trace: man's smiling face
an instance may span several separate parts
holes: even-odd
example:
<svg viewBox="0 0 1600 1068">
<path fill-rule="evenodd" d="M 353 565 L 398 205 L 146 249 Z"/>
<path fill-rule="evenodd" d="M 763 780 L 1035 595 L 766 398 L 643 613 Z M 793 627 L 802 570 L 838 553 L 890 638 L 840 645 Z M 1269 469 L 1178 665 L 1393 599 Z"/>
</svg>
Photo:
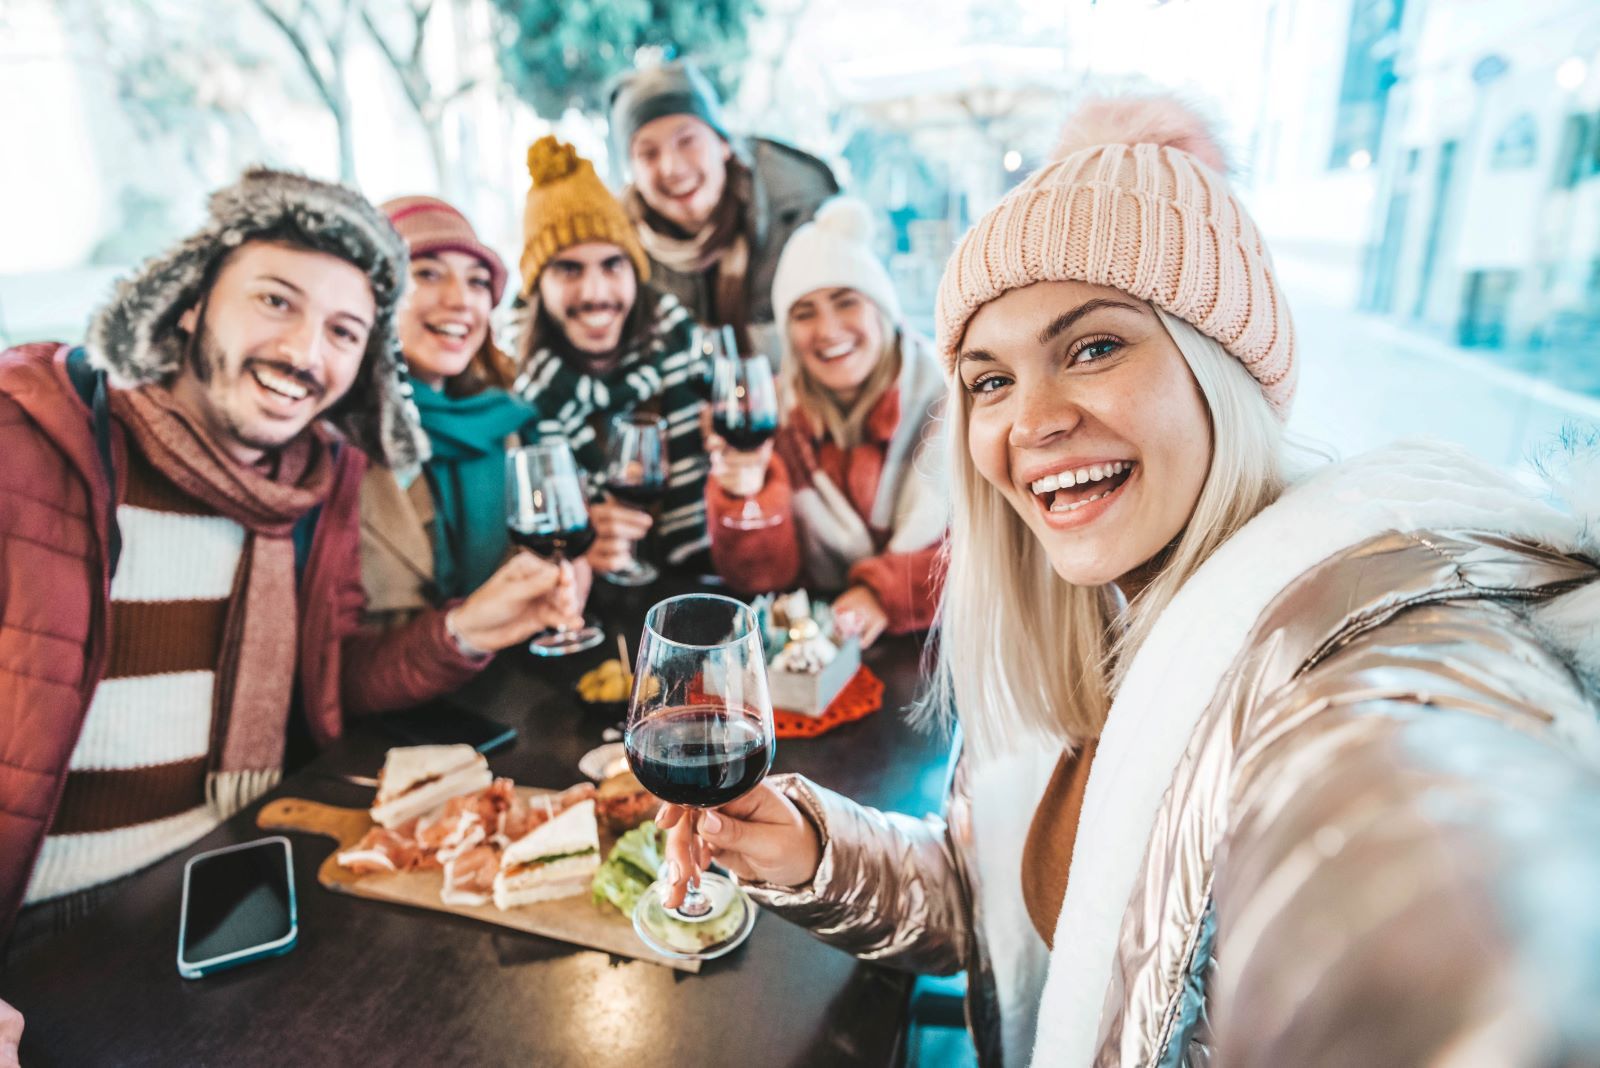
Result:
<svg viewBox="0 0 1600 1068">
<path fill-rule="evenodd" d="M 333 255 L 278 243 L 248 242 L 228 256 L 203 302 L 183 312 L 178 326 L 199 338 L 171 388 L 174 398 L 197 417 L 220 446 L 241 463 L 256 463 L 264 453 L 286 445 L 349 390 L 358 375 L 376 317 L 376 305 L 370 281 L 361 269 Z"/>
</svg>

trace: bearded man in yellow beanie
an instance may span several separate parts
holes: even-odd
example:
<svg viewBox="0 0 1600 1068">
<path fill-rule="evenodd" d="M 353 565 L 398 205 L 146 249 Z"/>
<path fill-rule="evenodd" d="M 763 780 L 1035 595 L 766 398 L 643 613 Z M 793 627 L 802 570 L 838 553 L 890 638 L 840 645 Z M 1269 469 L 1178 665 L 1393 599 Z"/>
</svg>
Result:
<svg viewBox="0 0 1600 1068">
<path fill-rule="evenodd" d="M 538 433 L 566 437 L 580 465 L 603 486 L 612 419 L 636 414 L 659 417 L 665 423 L 668 474 L 657 517 L 609 498 L 590 507 L 598 539 L 587 557 L 597 572 L 625 584 L 638 572 L 632 558 L 633 544 L 655 526 L 661 554 L 668 565 L 710 568 L 703 492 L 709 466 L 699 426 L 709 371 L 697 349 L 695 320 L 675 297 L 650 286 L 650 263 L 621 204 L 600 181 L 590 161 L 551 135 L 531 145 L 527 159 L 532 182 L 525 208 L 517 393 L 536 408 Z"/>
</svg>

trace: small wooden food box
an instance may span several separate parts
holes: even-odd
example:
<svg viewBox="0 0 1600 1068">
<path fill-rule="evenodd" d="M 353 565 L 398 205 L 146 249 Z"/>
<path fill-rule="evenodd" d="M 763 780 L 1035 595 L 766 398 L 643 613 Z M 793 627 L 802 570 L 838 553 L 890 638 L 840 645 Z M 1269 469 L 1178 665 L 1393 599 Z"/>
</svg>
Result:
<svg viewBox="0 0 1600 1068">
<path fill-rule="evenodd" d="M 832 612 L 826 604 L 815 607 L 804 590 L 764 595 L 755 599 L 752 606 L 760 623 L 768 669 L 769 694 L 774 708 L 814 718 L 822 717 L 836 696 L 853 678 L 861 666 L 859 640 L 853 636 L 841 639 L 835 638 Z M 814 672 L 789 670 L 782 667 L 786 646 L 795 638 L 826 637 L 835 650 L 834 658 Z"/>
<path fill-rule="evenodd" d="M 774 707 L 813 717 L 821 717 L 835 697 L 853 678 L 861 664 L 859 642 L 852 636 L 839 645 L 834 659 L 815 674 L 788 671 L 769 665 L 768 677 L 770 697 Z"/>
</svg>

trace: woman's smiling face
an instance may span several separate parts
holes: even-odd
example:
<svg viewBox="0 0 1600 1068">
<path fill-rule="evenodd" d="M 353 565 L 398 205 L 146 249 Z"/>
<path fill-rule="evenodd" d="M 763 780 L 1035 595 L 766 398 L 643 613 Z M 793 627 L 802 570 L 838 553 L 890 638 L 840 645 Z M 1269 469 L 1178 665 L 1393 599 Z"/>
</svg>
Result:
<svg viewBox="0 0 1600 1068">
<path fill-rule="evenodd" d="M 1042 282 L 1007 292 L 980 308 L 969 322 L 958 353 L 957 373 L 968 394 L 968 449 L 977 471 L 1005 497 L 1039 540 L 1058 575 L 1074 585 L 1097 586 L 1132 575 L 1178 537 L 1193 512 L 1209 469 L 1212 441 L 1207 405 L 1188 365 L 1151 306 L 1116 289 L 1077 282 Z"/>
</svg>

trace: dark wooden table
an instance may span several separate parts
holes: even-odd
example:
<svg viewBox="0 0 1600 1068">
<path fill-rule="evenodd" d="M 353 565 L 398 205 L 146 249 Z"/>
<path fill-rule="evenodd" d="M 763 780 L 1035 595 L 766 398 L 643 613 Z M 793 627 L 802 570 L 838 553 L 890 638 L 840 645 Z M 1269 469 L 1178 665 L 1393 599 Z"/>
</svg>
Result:
<svg viewBox="0 0 1600 1068">
<path fill-rule="evenodd" d="M 87 921 L 18 955 L 0 975 L 0 997 L 19 1007 L 28 1021 L 21 1052 L 24 1065 L 382 1065 L 511 1064 L 710 1068 L 718 1066 L 888 1065 L 900 1056 L 910 978 L 885 967 L 863 964 L 770 915 L 761 918 L 748 944 L 692 976 L 448 915 L 331 894 L 317 886 L 316 870 L 333 846 L 328 839 L 292 835 L 300 903 L 299 945 L 284 957 L 192 982 L 178 977 L 175 956 L 183 860 L 195 852 L 258 837 L 254 805 L 192 847 L 144 871 Z M 869 804 L 919 814 L 937 809 L 948 745 L 909 726 L 901 711 L 918 690 L 920 644 L 891 638 L 867 653 L 866 662 L 887 684 L 884 710 L 815 740 L 780 741 L 774 770 L 797 771 Z M 562 787 L 578 780 L 577 761 L 608 725 L 581 711 L 571 687 L 580 673 L 615 651 L 613 638 L 605 649 L 555 662 L 508 654 L 465 690 L 441 704 L 474 708 L 520 730 L 516 744 L 491 756 L 493 771 L 531 785 Z M 362 808 L 372 793 L 337 779 L 340 774 L 374 775 L 391 740 L 372 724 L 359 726 L 271 793 Z M 635 649 L 645 606 L 670 590 L 623 591 L 601 584 L 590 607 Z"/>
</svg>

